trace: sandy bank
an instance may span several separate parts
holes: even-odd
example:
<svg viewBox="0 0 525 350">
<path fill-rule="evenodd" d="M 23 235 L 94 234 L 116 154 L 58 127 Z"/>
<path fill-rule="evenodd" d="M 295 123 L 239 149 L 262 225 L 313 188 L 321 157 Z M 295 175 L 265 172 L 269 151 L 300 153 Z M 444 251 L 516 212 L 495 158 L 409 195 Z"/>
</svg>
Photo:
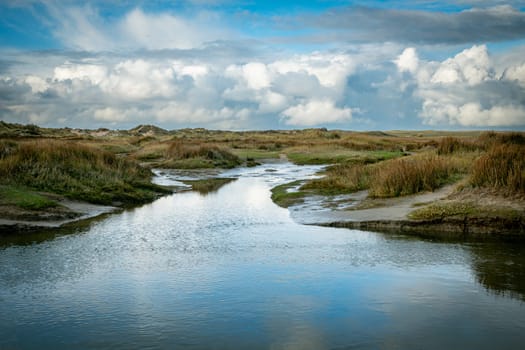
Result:
<svg viewBox="0 0 525 350">
<path fill-rule="evenodd" d="M 389 232 L 398 232 L 432 237 L 453 238 L 484 238 L 507 237 L 525 237 L 525 227 L 524 216 L 516 217 L 473 215 L 459 215 L 421 220 L 410 219 L 409 214 L 414 210 L 438 203 L 460 203 L 466 199 L 455 194 L 455 185 L 449 185 L 435 191 L 403 197 L 382 199 L 367 199 L 367 191 L 357 192 L 353 194 L 341 196 L 311 196 L 306 198 L 304 203 L 293 205 L 289 207 L 292 218 L 298 222 L 303 224 Z M 476 201 L 482 204 L 519 207 L 521 203 L 509 202 L 502 198 L 497 199 L 484 197 L 477 195 L 467 199 L 471 201 Z"/>
<path fill-rule="evenodd" d="M 93 204 L 89 203 L 64 199 L 59 202 L 59 204 L 68 210 L 62 215 L 47 216 L 52 219 L 47 219 L 44 215 L 35 216 L 34 220 L 24 219 L 12 219 L 0 218 L 0 233 L 15 233 L 15 232 L 31 230 L 47 228 L 56 228 L 64 225 L 70 223 L 93 218 L 103 214 L 114 212 L 120 208 Z"/>
</svg>

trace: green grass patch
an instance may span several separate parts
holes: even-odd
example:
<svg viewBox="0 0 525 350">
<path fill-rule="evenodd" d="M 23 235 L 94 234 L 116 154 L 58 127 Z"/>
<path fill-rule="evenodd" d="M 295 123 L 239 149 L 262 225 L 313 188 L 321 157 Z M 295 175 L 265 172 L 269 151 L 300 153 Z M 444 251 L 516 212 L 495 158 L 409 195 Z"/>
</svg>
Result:
<svg viewBox="0 0 525 350">
<path fill-rule="evenodd" d="M 24 209 L 31 210 L 40 210 L 55 207 L 59 204 L 58 203 L 46 197 L 32 191 L 26 189 L 10 186 L 0 185 L 0 204 L 5 205 L 13 205 Z"/>
<path fill-rule="evenodd" d="M 292 189 L 301 185 L 303 181 L 298 180 L 292 182 L 281 185 L 274 187 L 271 191 L 272 193 L 271 198 L 273 202 L 282 207 L 286 208 L 292 205 L 302 202 L 304 198 L 308 193 L 300 190 L 296 191 Z"/>
</svg>

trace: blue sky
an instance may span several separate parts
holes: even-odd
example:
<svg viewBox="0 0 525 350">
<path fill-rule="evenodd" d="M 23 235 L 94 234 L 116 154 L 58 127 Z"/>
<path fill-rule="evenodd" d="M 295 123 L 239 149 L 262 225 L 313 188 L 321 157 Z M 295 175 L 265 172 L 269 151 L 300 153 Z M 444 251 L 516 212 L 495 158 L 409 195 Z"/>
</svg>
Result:
<svg viewBox="0 0 525 350">
<path fill-rule="evenodd" d="M 169 1 L 159 0 L 143 1 L 7 0 L 0 3 L 0 120 L 54 127 L 109 128 L 128 128 L 140 124 L 155 124 L 168 129 L 194 127 L 236 130 L 320 127 L 363 130 L 378 129 L 525 129 L 525 1 L 450 0 L 446 1 L 289 1 L 285 2 L 218 0 Z"/>
</svg>

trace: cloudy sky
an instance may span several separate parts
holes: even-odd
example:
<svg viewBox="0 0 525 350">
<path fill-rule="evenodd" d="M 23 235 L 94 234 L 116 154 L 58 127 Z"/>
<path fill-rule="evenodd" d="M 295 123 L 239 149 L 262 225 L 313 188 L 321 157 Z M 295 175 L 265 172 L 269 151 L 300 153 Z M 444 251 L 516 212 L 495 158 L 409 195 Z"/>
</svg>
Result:
<svg viewBox="0 0 525 350">
<path fill-rule="evenodd" d="M 415 129 L 525 129 L 525 1 L 447 0 L 370 1 L 332 0 L 307 1 L 207 0 L 152 0 L 148 1 L 114 0 L 79 1 L 70 0 L 1 0 L 0 5 L 0 120 L 54 127 L 129 128 L 141 124 L 153 124 L 169 129 L 188 127 L 244 130 L 319 127 L 362 130 Z"/>
</svg>

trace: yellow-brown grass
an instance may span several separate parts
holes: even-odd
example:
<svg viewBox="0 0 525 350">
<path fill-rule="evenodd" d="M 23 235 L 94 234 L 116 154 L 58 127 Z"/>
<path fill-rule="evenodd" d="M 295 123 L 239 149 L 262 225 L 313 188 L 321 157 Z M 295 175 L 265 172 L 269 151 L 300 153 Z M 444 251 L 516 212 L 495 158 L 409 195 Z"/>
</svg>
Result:
<svg viewBox="0 0 525 350">
<path fill-rule="evenodd" d="M 139 166 L 136 162 L 118 157 L 111 153 L 70 141 L 44 140 L 18 142 L 6 141 L 0 142 L 0 176 L 6 185 L 21 186 L 36 190 L 57 193 L 72 198 L 85 200 L 91 202 L 108 204 L 115 201 L 128 202 L 141 202 L 153 199 L 161 189 L 151 184 L 150 179 L 152 175 L 150 171 Z"/>
<path fill-rule="evenodd" d="M 468 152 L 479 151 L 484 148 L 475 140 L 469 139 L 462 139 L 455 137 L 445 137 L 440 139 L 437 145 L 437 153 L 440 155 L 447 155 L 460 152 Z"/>
<path fill-rule="evenodd" d="M 313 189 L 326 194 L 350 193 L 368 188 L 371 170 L 371 167 L 361 164 L 341 164 L 330 167 L 327 171 L 327 176 L 307 182 L 306 184 L 302 186 L 302 189 Z"/>
<path fill-rule="evenodd" d="M 497 144 L 490 149 L 487 153 L 479 157 L 472 166 L 470 181 L 471 184 L 478 187 L 490 187 L 496 189 L 500 189 L 508 191 L 525 193 L 525 144 Z"/>
<path fill-rule="evenodd" d="M 203 143 L 190 143 L 180 140 L 172 141 L 167 148 L 165 153 L 167 160 L 186 160 L 201 159 L 207 162 L 213 163 L 214 166 L 230 168 L 240 164 L 241 162 L 239 158 L 227 149 L 213 144 Z"/>
<path fill-rule="evenodd" d="M 369 196 L 374 197 L 393 197 L 407 195 L 425 191 L 431 191 L 441 186 L 449 181 L 452 176 L 458 172 L 458 166 L 444 157 L 433 155 L 424 155 L 421 156 L 397 159 L 386 161 L 378 164 L 375 168 L 369 184 Z"/>
</svg>

